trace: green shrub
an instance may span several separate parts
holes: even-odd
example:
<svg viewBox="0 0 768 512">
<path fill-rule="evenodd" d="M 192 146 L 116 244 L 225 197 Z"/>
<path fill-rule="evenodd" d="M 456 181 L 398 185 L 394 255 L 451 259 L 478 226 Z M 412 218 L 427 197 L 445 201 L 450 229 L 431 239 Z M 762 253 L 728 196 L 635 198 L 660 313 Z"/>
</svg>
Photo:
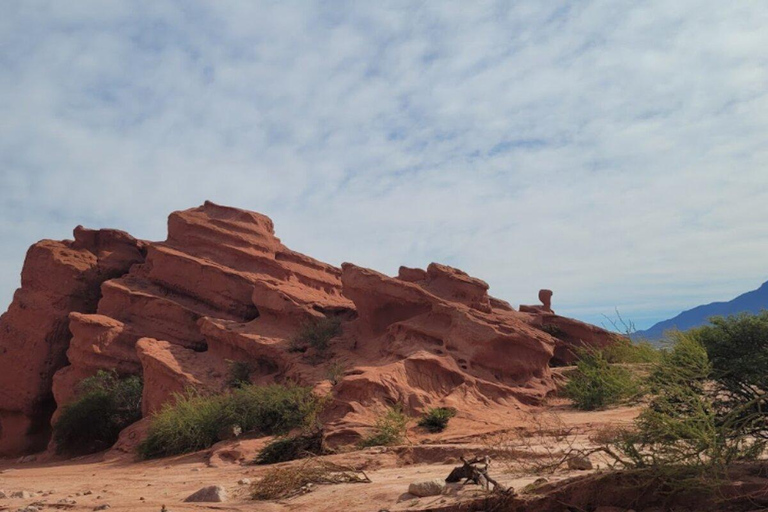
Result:
<svg viewBox="0 0 768 512">
<path fill-rule="evenodd" d="M 636 381 L 627 369 L 609 364 L 600 350 L 582 350 L 577 365 L 577 369 L 571 376 L 565 387 L 565 395 L 573 400 L 576 407 L 583 410 L 594 410 L 618 403 L 638 394 L 640 389 Z"/>
<path fill-rule="evenodd" d="M 259 465 L 272 464 L 294 460 L 307 457 L 313 455 L 322 455 L 330 452 L 324 447 L 322 430 L 315 429 L 295 436 L 280 438 L 275 440 L 263 448 L 259 453 L 254 463 Z"/>
<path fill-rule="evenodd" d="M 142 381 L 137 375 L 121 379 L 115 372 L 100 371 L 94 376 L 83 380 L 78 386 L 76 399 L 64 407 L 53 428 L 53 439 L 59 453 L 78 454 L 93 453 L 110 447 L 117 441 L 120 431 L 141 418 Z"/>
<path fill-rule="evenodd" d="M 342 330 L 340 320 L 336 318 L 321 318 L 311 320 L 302 324 L 298 332 L 290 341 L 289 350 L 296 352 L 304 352 L 310 348 L 314 349 L 317 355 L 322 356 L 326 354 L 329 347 L 329 343 L 331 339 L 341 334 Z"/>
<path fill-rule="evenodd" d="M 438 407 L 428 409 L 422 416 L 418 423 L 418 425 L 433 433 L 441 432 L 446 429 L 450 419 L 456 415 L 457 411 L 452 408 Z"/>
<path fill-rule="evenodd" d="M 246 432 L 254 431 L 266 435 L 277 435 L 286 433 L 290 430 L 298 427 L 309 428 L 316 424 L 318 414 L 325 403 L 324 399 L 316 396 L 309 387 L 273 385 L 265 386 L 248 385 L 233 391 L 229 397 L 227 408 L 230 423 L 238 425 Z"/>
<path fill-rule="evenodd" d="M 243 361 L 228 361 L 228 371 L 227 386 L 230 388 L 239 388 L 251 384 L 250 380 L 253 369 L 251 363 Z"/>
<path fill-rule="evenodd" d="M 653 397 L 637 419 L 633 429 L 623 432 L 613 443 L 610 453 L 626 467 L 648 468 L 681 488 L 706 481 L 716 482 L 727 465 L 735 461 L 755 458 L 765 449 L 765 442 L 753 435 L 749 425 L 740 421 L 743 412 L 722 400 L 722 390 L 717 379 L 712 380 L 717 374 L 702 343 L 698 339 L 697 330 L 686 333 L 671 333 L 671 339 L 675 344 L 665 352 L 649 376 L 649 386 Z"/>
<path fill-rule="evenodd" d="M 608 363 L 626 363 L 630 364 L 647 363 L 654 363 L 659 361 L 662 352 L 649 342 L 643 341 L 630 341 L 627 339 L 623 339 L 603 349 L 603 353 Z"/>
<path fill-rule="evenodd" d="M 753 435 L 768 439 L 768 417 L 766 399 L 768 395 L 768 310 L 755 315 L 745 314 L 710 319 L 712 325 L 690 330 L 688 335 L 697 341 L 705 348 L 712 366 L 712 377 L 717 384 L 721 413 L 734 411 L 730 421 L 737 421 Z"/>
<path fill-rule="evenodd" d="M 145 458 L 157 457 L 190 452 L 210 447 L 221 439 L 223 434 L 229 427 L 238 426 L 245 432 L 253 432 L 264 435 L 279 435 L 298 427 L 311 427 L 316 421 L 317 415 L 324 404 L 324 400 L 314 395 L 311 388 L 292 386 L 273 385 L 267 386 L 246 385 L 223 394 L 207 396 L 197 394 L 177 395 L 173 404 L 166 404 L 161 411 L 154 416 L 150 424 L 147 438 L 139 446 L 139 454 Z"/>
<path fill-rule="evenodd" d="M 139 454 L 144 458 L 158 457 L 195 451 L 209 447 L 220 440 L 219 431 L 229 425 L 231 420 L 226 414 L 228 395 L 203 396 L 190 393 L 186 395 L 175 395 L 175 404 L 168 403 L 152 418 L 146 439 L 138 446 Z"/>
<path fill-rule="evenodd" d="M 390 408 L 383 414 L 377 418 L 374 427 L 374 432 L 359 443 L 361 447 L 381 446 L 394 445 L 402 443 L 406 435 L 409 418 L 402 412 L 402 407 L 397 406 Z"/>
</svg>

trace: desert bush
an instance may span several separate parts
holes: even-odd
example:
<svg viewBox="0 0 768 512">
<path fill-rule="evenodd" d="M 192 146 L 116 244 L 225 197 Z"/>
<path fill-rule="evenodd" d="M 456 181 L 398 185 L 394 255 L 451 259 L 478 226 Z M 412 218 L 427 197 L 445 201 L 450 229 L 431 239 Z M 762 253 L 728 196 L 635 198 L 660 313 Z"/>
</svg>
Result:
<svg viewBox="0 0 768 512">
<path fill-rule="evenodd" d="M 267 464 L 272 464 L 304 458 L 314 455 L 321 455 L 331 452 L 324 446 L 322 429 L 314 429 L 313 430 L 289 437 L 278 438 L 263 448 L 256 457 L 254 464 L 262 465 Z"/>
<path fill-rule="evenodd" d="M 450 419 L 456 415 L 457 412 L 454 408 L 438 407 L 428 409 L 422 416 L 418 423 L 419 426 L 424 428 L 430 432 L 435 433 L 441 432 L 446 429 Z"/>
<path fill-rule="evenodd" d="M 264 500 L 285 499 L 309 491 L 308 484 L 368 483 L 372 482 L 363 471 L 354 468 L 312 458 L 302 463 L 286 467 L 277 467 L 266 472 L 261 480 L 252 485 L 252 498 L 256 500 Z"/>
<path fill-rule="evenodd" d="M 722 400 L 722 391 L 704 345 L 698 340 L 695 332 L 671 334 L 673 346 L 665 353 L 650 375 L 649 382 L 652 398 L 636 420 L 633 428 L 619 432 L 603 448 L 620 467 L 651 470 L 661 478 L 669 481 L 672 489 L 698 487 L 711 489 L 730 464 L 736 461 L 754 459 L 762 453 L 765 447 L 765 441 L 754 436 L 749 428 L 752 424 L 743 422 L 744 409 L 734 408 Z"/>
<path fill-rule="evenodd" d="M 226 416 L 227 395 L 206 396 L 189 392 L 185 395 L 176 395 L 174 399 L 175 403 L 168 403 L 152 418 L 146 439 L 138 446 L 139 454 L 144 458 L 151 458 L 190 452 L 210 447 L 220 440 L 219 433 L 231 419 Z"/>
<path fill-rule="evenodd" d="M 265 435 L 283 434 L 294 428 L 312 426 L 316 421 L 317 415 L 324 404 L 324 400 L 314 395 L 309 387 L 273 385 L 267 386 L 246 385 L 226 393 L 208 396 L 192 392 L 175 396 L 175 402 L 166 404 L 161 411 L 152 418 L 147 437 L 139 446 L 139 455 L 148 458 L 191 452 L 209 447 L 221 440 L 222 433 L 227 427 L 238 426 L 245 432 L 253 432 Z"/>
<path fill-rule="evenodd" d="M 228 361 L 228 365 L 227 386 L 230 388 L 239 388 L 250 384 L 251 375 L 253 371 L 253 367 L 251 363 L 243 361 Z"/>
<path fill-rule="evenodd" d="M 620 339 L 615 343 L 604 348 L 603 353 L 606 361 L 613 364 L 618 363 L 636 364 L 645 363 L 655 363 L 659 361 L 661 356 L 661 351 L 649 342 L 645 341 L 631 341 L 628 339 Z"/>
<path fill-rule="evenodd" d="M 766 410 L 766 399 L 768 392 L 768 310 L 753 315 L 747 314 L 710 318 L 711 325 L 689 331 L 687 335 L 700 343 L 706 351 L 712 367 L 712 378 L 717 385 L 719 414 L 731 415 L 730 421 L 739 423 L 753 435 L 768 439 L 768 414 Z"/>
<path fill-rule="evenodd" d="M 90 453 L 108 448 L 116 442 L 120 431 L 141 418 L 142 380 L 136 376 L 121 378 L 114 372 L 99 371 L 96 375 L 85 379 L 78 385 L 76 399 L 64 407 L 60 416 L 53 427 L 53 439 L 59 453 L 81 454 Z"/>
<path fill-rule="evenodd" d="M 644 363 L 654 363 L 659 361 L 660 355 L 660 350 L 655 346 L 649 342 L 639 337 L 636 333 L 635 323 L 628 319 L 624 319 L 617 308 L 613 316 L 602 315 L 610 325 L 605 327 L 609 329 L 612 328 L 623 336 L 617 337 L 615 343 L 605 348 L 603 351 L 605 357 L 609 363 L 627 363 L 631 364 Z"/>
<path fill-rule="evenodd" d="M 402 407 L 396 406 L 388 408 L 386 412 L 378 416 L 374 425 L 374 432 L 359 443 L 361 447 L 381 446 L 394 445 L 402 443 L 406 435 L 409 418 L 402 412 Z"/>
<path fill-rule="evenodd" d="M 240 426 L 245 433 L 253 431 L 266 435 L 283 434 L 294 428 L 312 428 L 317 421 L 317 416 L 325 403 L 325 399 L 315 395 L 310 387 L 274 385 L 263 386 L 249 385 L 233 391 L 227 403 L 228 417 L 232 418 L 231 422 Z"/>
<path fill-rule="evenodd" d="M 565 387 L 565 395 L 572 399 L 577 408 L 585 410 L 594 410 L 618 403 L 638 394 L 640 390 L 637 382 L 627 369 L 612 365 L 607 361 L 602 351 L 591 349 L 585 349 L 580 352 L 576 370 L 571 376 Z"/>
<path fill-rule="evenodd" d="M 342 362 L 338 361 L 332 361 L 328 366 L 326 370 L 326 376 L 333 386 L 337 385 L 343 377 L 346 370 L 346 366 Z"/>
<path fill-rule="evenodd" d="M 342 333 L 340 320 L 336 318 L 326 318 L 313 319 L 301 325 L 298 333 L 290 339 L 289 350 L 296 352 L 304 352 L 310 348 L 314 349 L 315 353 L 320 356 L 327 354 L 330 340 Z"/>
<path fill-rule="evenodd" d="M 536 411 L 523 418 L 525 426 L 494 433 L 484 437 L 482 443 L 487 450 L 498 452 L 495 458 L 508 472 L 517 476 L 553 474 L 565 465 L 570 459 L 583 455 L 578 429 L 573 426 L 568 426 L 557 413 L 550 411 Z"/>
</svg>

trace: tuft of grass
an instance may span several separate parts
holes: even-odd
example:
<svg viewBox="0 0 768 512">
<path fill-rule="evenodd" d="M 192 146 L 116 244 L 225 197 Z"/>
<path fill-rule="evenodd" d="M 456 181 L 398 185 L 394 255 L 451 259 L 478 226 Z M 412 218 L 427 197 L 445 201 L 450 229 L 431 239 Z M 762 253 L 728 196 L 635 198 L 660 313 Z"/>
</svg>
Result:
<svg viewBox="0 0 768 512">
<path fill-rule="evenodd" d="M 311 347 L 318 356 L 324 357 L 327 353 L 330 340 L 342 333 L 341 322 L 338 318 L 326 318 L 314 319 L 302 324 L 298 332 L 290 341 L 289 350 L 295 352 L 305 352 Z"/>
<path fill-rule="evenodd" d="M 239 388 L 251 384 L 250 380 L 253 369 L 251 363 L 244 361 L 228 361 L 228 365 L 227 386 L 230 388 Z"/>
<path fill-rule="evenodd" d="M 402 406 L 389 407 L 386 412 L 377 417 L 374 427 L 374 432 L 360 442 L 360 447 L 383 446 L 394 445 L 402 443 L 405 438 L 409 419 L 402 411 Z"/>
<path fill-rule="evenodd" d="M 279 463 L 308 457 L 314 455 L 323 455 L 331 452 L 324 446 L 322 430 L 317 429 L 294 436 L 281 438 L 275 440 L 266 446 L 260 451 L 253 464 L 262 465 Z"/>
<path fill-rule="evenodd" d="M 418 425 L 433 433 L 438 433 L 444 431 L 447 427 L 449 420 L 456 415 L 457 412 L 454 408 L 439 407 L 428 409 L 422 416 L 418 423 Z"/>
<path fill-rule="evenodd" d="M 175 403 L 166 404 L 161 411 L 154 416 L 150 424 L 147 438 L 138 446 L 139 453 L 144 459 L 190 452 L 207 448 L 221 440 L 222 432 L 228 427 L 238 426 L 245 432 L 252 432 L 264 435 L 281 435 L 294 428 L 309 428 L 316 423 L 318 414 L 324 405 L 325 400 L 313 394 L 311 388 L 295 386 L 274 385 L 265 386 L 246 385 L 223 394 L 204 396 L 193 392 L 175 397 Z"/>
<path fill-rule="evenodd" d="M 78 386 L 76 399 L 64 407 L 59 418 L 53 427 L 53 439 L 56 445 L 57 452 L 77 455 L 91 453 L 108 448 L 116 442 L 120 431 L 141 418 L 142 379 L 136 376 L 120 378 L 116 372 L 99 371 L 96 375 L 85 379 Z"/>
<path fill-rule="evenodd" d="M 639 394 L 640 388 L 632 374 L 625 368 L 611 365 L 605 357 L 602 351 L 596 350 L 585 350 L 580 353 L 577 369 L 572 375 L 565 387 L 565 395 L 573 400 L 576 407 L 583 410 L 593 410 L 616 404 Z"/>
</svg>

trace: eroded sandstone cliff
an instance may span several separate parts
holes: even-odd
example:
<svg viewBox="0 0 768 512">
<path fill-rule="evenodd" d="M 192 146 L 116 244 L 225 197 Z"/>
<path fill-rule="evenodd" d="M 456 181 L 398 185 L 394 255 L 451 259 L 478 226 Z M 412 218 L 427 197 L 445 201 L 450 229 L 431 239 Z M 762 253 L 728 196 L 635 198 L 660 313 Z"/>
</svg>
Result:
<svg viewBox="0 0 768 512">
<path fill-rule="evenodd" d="M 75 241 L 41 241 L 28 250 L 21 284 L 7 313 L 0 318 L 0 454 L 11 455 L 45 448 L 57 410 L 72 400 L 77 382 L 103 369 L 144 376 L 143 414 L 148 417 L 175 394 L 191 387 L 213 391 L 223 390 L 231 360 L 250 363 L 253 383 L 297 381 L 333 395 L 324 417 L 331 445 L 355 441 L 371 422 L 378 407 L 401 402 L 412 413 L 434 405 L 455 406 L 466 420 L 513 415 L 527 404 L 537 403 L 554 389 L 549 365 L 573 360 L 573 348 L 582 344 L 604 345 L 613 341 L 613 335 L 596 327 L 555 315 L 548 306 L 515 310 L 507 303 L 489 296 L 487 284 L 456 269 L 432 263 L 426 270 L 402 268 L 396 278 L 350 264 L 335 267 L 287 249 L 275 235 L 272 221 L 263 215 L 206 202 L 203 206 L 169 215 L 167 241 L 157 243 L 139 241 L 120 231 L 75 229 Z M 307 321 L 334 316 L 341 321 L 341 334 L 332 340 L 329 357 L 320 361 L 289 350 L 290 340 Z M 331 363 L 346 370 L 337 385 L 330 384 L 327 367 Z"/>
</svg>

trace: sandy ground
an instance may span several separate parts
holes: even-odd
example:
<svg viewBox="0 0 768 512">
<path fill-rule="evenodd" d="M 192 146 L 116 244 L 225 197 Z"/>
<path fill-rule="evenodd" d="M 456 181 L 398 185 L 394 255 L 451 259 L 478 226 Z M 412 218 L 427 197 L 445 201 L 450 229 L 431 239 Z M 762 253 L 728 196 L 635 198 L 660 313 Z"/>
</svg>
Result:
<svg viewBox="0 0 768 512">
<path fill-rule="evenodd" d="M 26 491 L 37 494 L 28 498 L 0 498 L 0 510 L 15 511 L 31 505 L 47 510 L 91 511 L 106 503 L 111 511 L 161 512 L 163 505 L 168 512 L 211 510 L 236 511 L 333 511 L 424 510 L 477 496 L 481 492 L 477 486 L 451 486 L 442 497 L 418 498 L 406 493 L 410 482 L 435 478 L 443 480 L 455 465 L 459 455 L 480 454 L 495 447 L 465 431 L 451 440 L 441 440 L 439 444 L 422 444 L 388 449 L 376 448 L 331 456 L 333 461 L 352 465 L 364 469 L 372 483 L 316 486 L 312 492 L 282 501 L 252 501 L 248 486 L 237 483 L 245 477 L 256 483 L 269 468 L 223 462 L 209 451 L 173 458 L 138 462 L 126 457 L 110 460 L 98 455 L 69 461 L 48 463 L 7 461 L 0 462 L 0 489 L 10 497 L 13 492 Z M 597 412 L 581 412 L 572 410 L 563 403 L 553 403 L 546 410 L 556 411 L 562 423 L 572 429 L 580 443 L 587 443 L 588 434 L 601 426 L 628 423 L 637 413 L 637 408 L 621 408 Z M 491 474 L 505 485 L 521 489 L 542 475 L 519 475 L 511 472 L 515 462 L 496 461 Z M 225 503 L 183 503 L 184 498 L 207 485 L 224 485 L 229 496 Z M 566 471 L 547 477 L 550 481 L 570 476 L 574 473 Z M 260 442 L 253 442 L 254 453 Z"/>
</svg>

